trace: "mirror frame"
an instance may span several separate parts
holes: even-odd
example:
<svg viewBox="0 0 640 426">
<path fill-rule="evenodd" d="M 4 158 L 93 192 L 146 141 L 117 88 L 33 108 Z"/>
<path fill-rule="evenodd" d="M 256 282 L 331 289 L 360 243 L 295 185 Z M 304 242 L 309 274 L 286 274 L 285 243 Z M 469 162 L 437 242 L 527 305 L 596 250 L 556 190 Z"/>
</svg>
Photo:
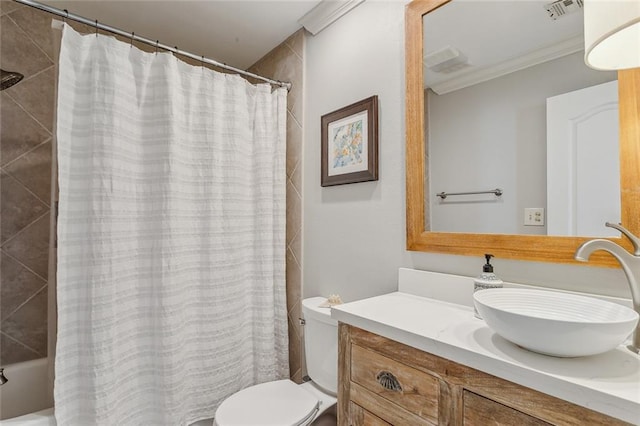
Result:
<svg viewBox="0 0 640 426">
<path fill-rule="evenodd" d="M 423 70 L 423 16 L 452 0 L 414 0 L 406 5 L 405 14 L 406 151 L 406 220 L 407 250 L 483 257 L 483 253 L 493 253 L 496 257 L 531 261 L 578 264 L 573 255 L 579 245 L 592 238 L 585 237 L 431 232 L 425 229 L 424 187 L 425 165 L 425 116 Z M 640 235 L 640 67 L 629 70 L 618 71 L 620 129 L 621 219 L 624 226 L 636 235 Z M 608 252 L 593 253 L 586 265 L 606 267 L 619 267 L 618 263 Z M 630 250 L 632 244 L 625 238 L 608 238 Z"/>
</svg>

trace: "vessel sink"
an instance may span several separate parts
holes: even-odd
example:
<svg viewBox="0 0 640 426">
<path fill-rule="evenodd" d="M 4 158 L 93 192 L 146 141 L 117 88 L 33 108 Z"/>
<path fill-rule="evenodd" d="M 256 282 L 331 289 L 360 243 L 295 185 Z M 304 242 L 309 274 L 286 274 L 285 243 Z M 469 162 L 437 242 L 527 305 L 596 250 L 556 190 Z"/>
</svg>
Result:
<svg viewBox="0 0 640 426">
<path fill-rule="evenodd" d="M 575 357 L 593 355 L 608 351 L 623 343 L 634 329 L 639 317 L 638 313 L 627 307 L 614 303 L 591 297 L 568 293 L 531 289 L 501 288 L 481 290 L 474 293 L 474 302 L 478 311 L 488 326 L 500 336 L 526 349 L 542 354 L 560 357 Z"/>
</svg>

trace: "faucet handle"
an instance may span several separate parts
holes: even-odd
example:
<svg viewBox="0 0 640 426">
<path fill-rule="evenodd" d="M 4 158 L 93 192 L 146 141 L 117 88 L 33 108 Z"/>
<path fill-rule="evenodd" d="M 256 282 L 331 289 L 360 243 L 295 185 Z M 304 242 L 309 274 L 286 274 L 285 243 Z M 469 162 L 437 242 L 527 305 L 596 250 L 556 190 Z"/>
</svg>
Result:
<svg viewBox="0 0 640 426">
<path fill-rule="evenodd" d="M 606 222 L 605 225 L 607 227 L 613 228 L 619 231 L 627 237 L 631 242 L 633 246 L 633 252 L 634 256 L 640 256 L 640 239 L 633 234 L 627 229 L 622 226 L 622 225 L 614 223 Z"/>
</svg>

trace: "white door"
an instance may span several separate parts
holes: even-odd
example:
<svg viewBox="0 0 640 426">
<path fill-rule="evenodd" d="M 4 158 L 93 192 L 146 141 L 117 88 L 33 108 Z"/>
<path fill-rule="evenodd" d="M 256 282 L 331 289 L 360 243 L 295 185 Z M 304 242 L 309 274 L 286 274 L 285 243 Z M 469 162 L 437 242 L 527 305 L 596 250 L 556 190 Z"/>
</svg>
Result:
<svg viewBox="0 0 640 426">
<path fill-rule="evenodd" d="M 618 91 L 617 80 L 556 96 L 547 99 L 547 235 L 606 236 L 619 236 L 619 232 L 604 227 L 605 222 L 620 222 L 620 199 Z"/>
</svg>

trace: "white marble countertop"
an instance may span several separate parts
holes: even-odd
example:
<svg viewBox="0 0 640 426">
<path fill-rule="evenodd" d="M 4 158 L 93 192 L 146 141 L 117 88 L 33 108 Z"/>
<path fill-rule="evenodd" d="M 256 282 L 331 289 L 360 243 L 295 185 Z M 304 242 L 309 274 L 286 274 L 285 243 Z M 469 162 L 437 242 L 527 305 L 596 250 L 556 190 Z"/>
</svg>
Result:
<svg viewBox="0 0 640 426">
<path fill-rule="evenodd" d="M 401 292 L 388 294 L 332 307 L 332 317 L 341 322 L 349 324 L 430 353 L 608 415 L 635 424 L 640 424 L 640 357 L 622 346 L 606 353 L 594 356 L 577 358 L 558 358 L 537 354 L 521 348 L 497 335 L 481 320 L 476 318 L 471 307 Z"/>
</svg>

